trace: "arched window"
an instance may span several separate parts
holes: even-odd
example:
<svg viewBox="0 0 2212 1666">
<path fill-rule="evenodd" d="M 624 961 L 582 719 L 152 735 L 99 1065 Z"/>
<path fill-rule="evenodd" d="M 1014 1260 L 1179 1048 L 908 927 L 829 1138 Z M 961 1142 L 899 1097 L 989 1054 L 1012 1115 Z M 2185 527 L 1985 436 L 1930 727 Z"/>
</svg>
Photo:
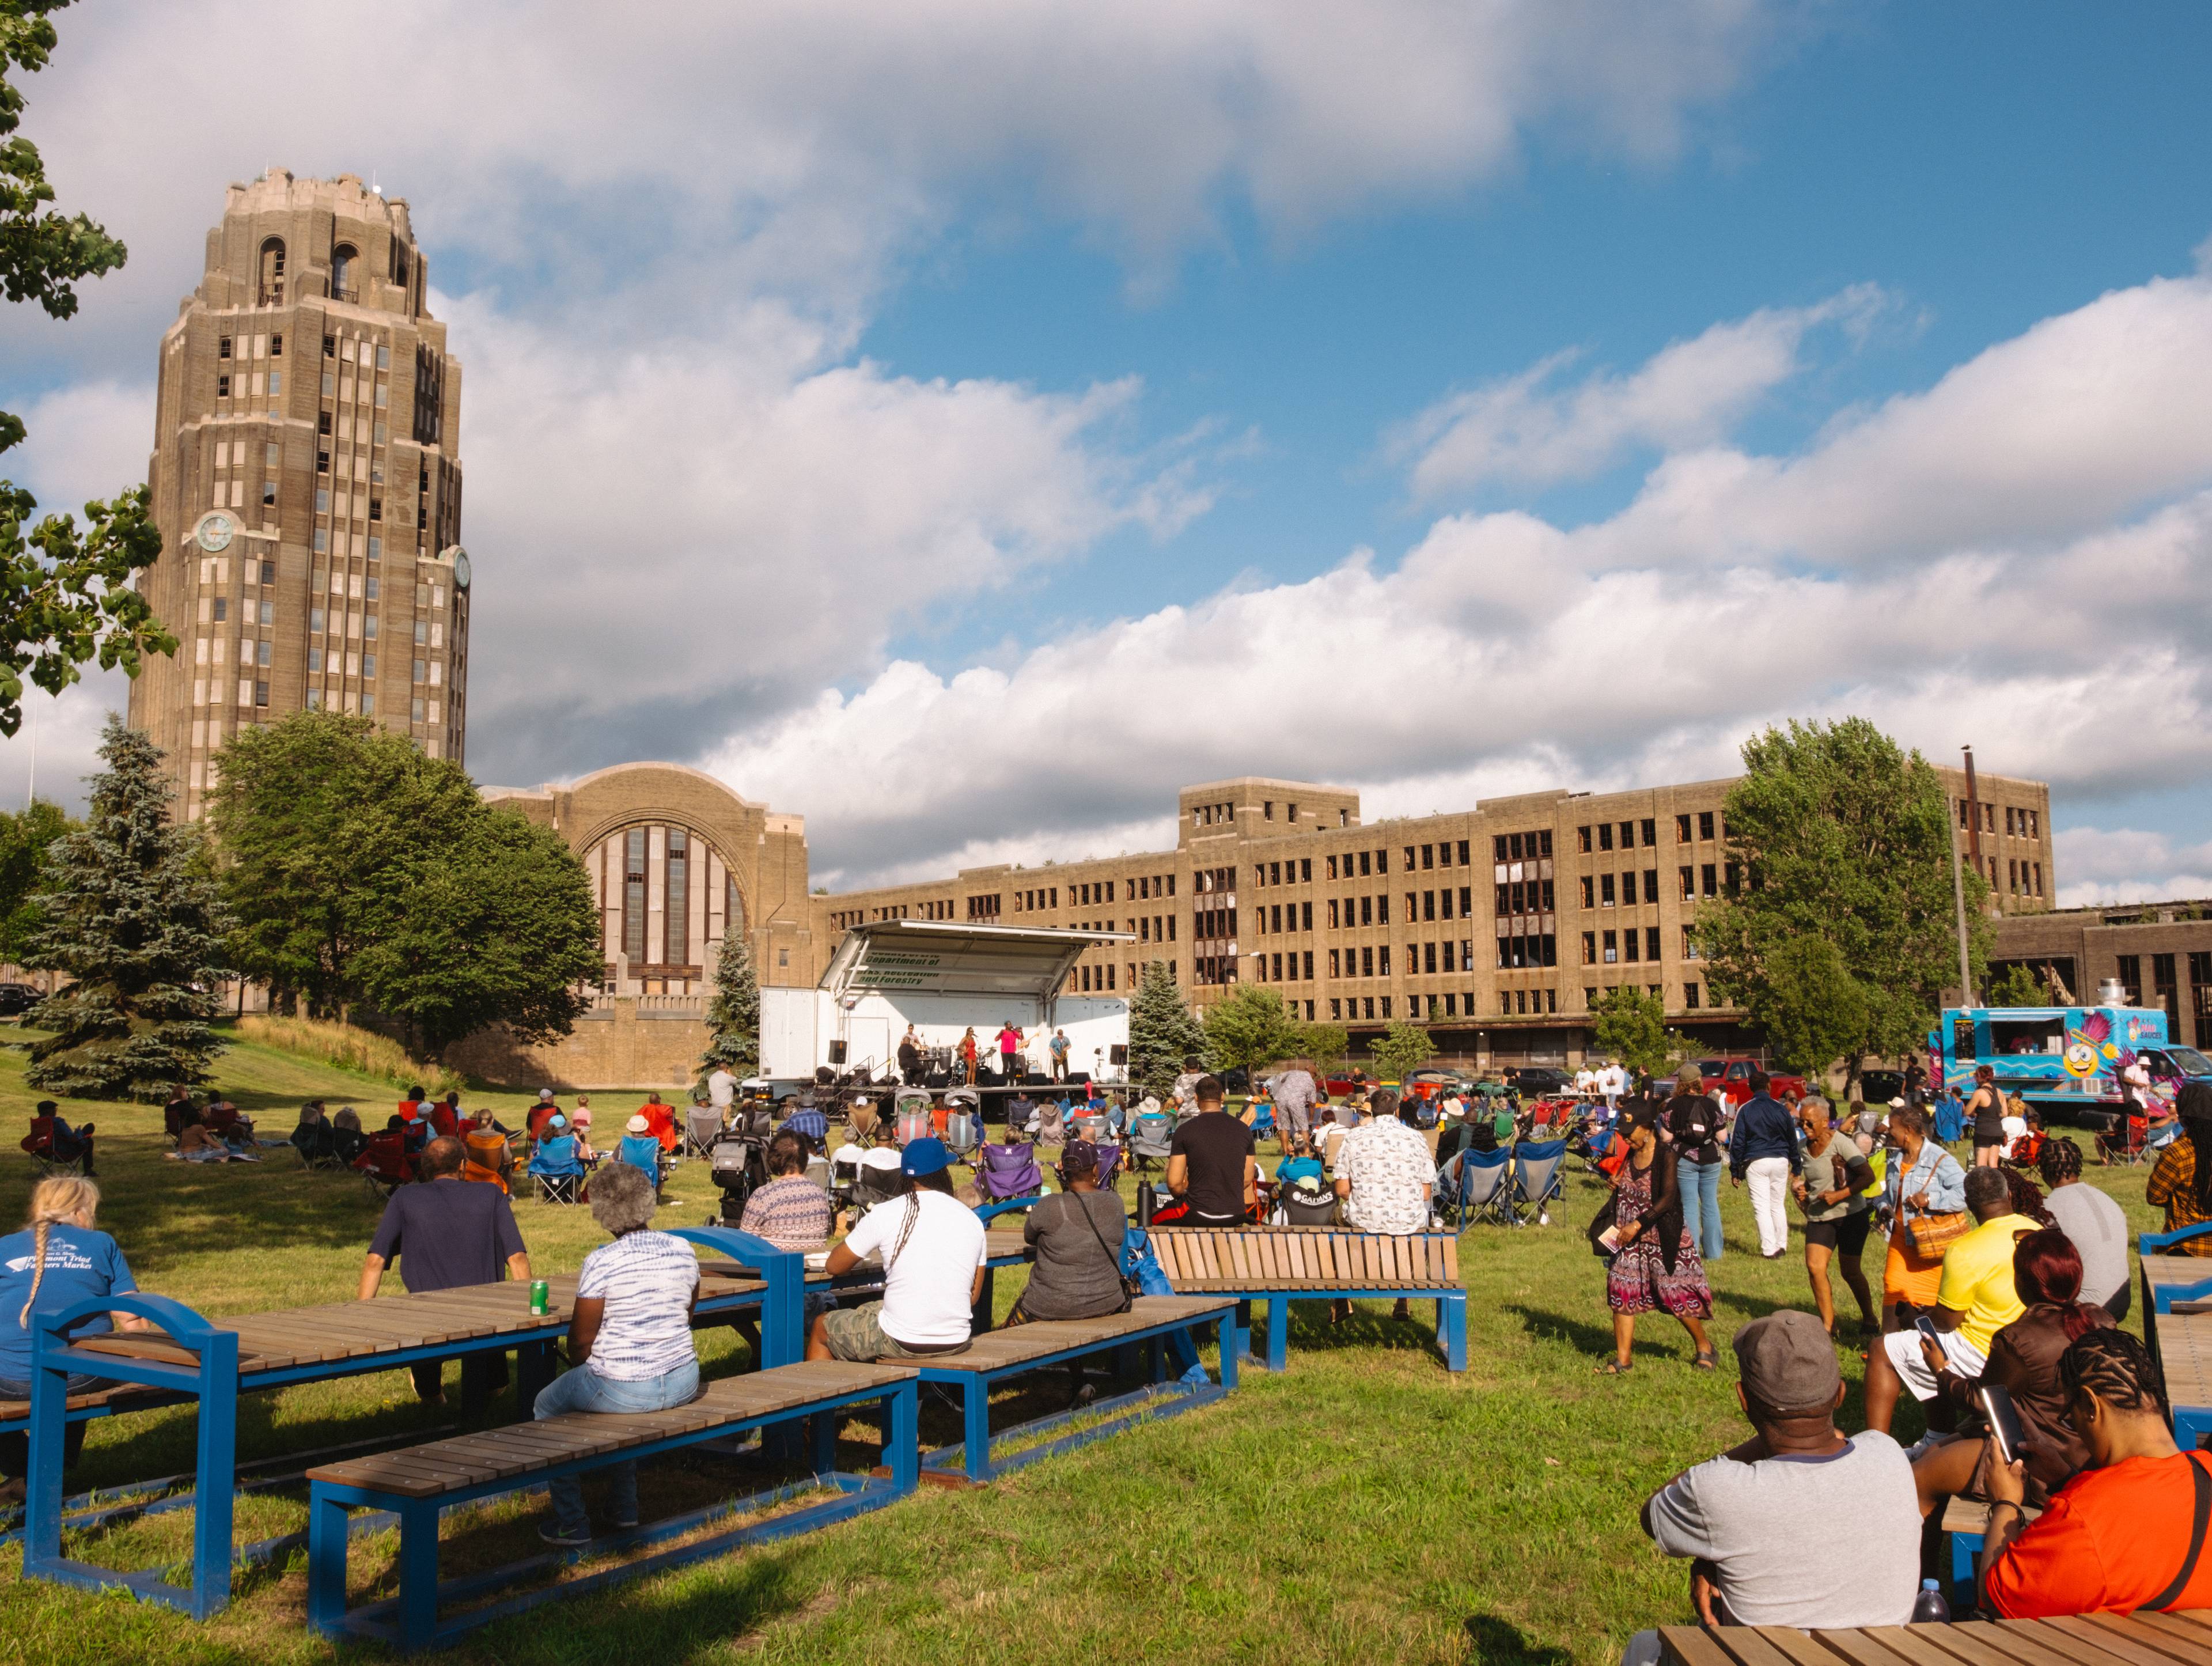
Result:
<svg viewBox="0 0 2212 1666">
<path fill-rule="evenodd" d="M 264 240 L 260 249 L 258 282 L 260 305 L 277 305 L 283 302 L 286 258 L 285 246 L 281 239 L 272 237 Z"/>
<path fill-rule="evenodd" d="M 358 252 L 349 245 L 339 245 L 333 252 L 331 269 L 331 299 L 356 302 L 358 299 L 356 270 Z"/>
</svg>

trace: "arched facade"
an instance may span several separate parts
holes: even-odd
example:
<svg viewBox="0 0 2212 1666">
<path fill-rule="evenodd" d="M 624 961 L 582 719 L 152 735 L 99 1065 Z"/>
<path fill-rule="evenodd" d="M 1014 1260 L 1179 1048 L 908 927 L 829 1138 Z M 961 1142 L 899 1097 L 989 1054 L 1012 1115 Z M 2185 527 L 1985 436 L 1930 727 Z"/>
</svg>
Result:
<svg viewBox="0 0 2212 1666">
<path fill-rule="evenodd" d="M 684 994 L 704 990 L 727 929 L 744 930 L 747 913 L 741 888 L 728 854 L 716 848 L 711 836 L 684 819 L 639 819 L 609 831 L 580 853 L 602 915 L 605 988 L 617 993 Z"/>
</svg>

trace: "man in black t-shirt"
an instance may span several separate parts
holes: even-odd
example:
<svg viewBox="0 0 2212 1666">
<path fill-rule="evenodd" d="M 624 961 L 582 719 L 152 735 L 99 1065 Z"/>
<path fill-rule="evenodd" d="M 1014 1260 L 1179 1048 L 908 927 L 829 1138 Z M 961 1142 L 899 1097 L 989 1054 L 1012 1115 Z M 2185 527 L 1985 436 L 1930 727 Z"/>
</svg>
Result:
<svg viewBox="0 0 2212 1666">
<path fill-rule="evenodd" d="M 394 1190 L 366 1256 L 357 1294 L 363 1302 L 374 1298 L 386 1269 L 396 1257 L 401 1263 L 401 1278 L 410 1293 L 498 1282 L 502 1273 L 520 1282 L 532 1279 L 530 1261 L 506 1193 L 496 1185 L 464 1182 L 459 1177 L 467 1153 L 461 1140 L 441 1136 L 427 1144 L 422 1157 L 422 1180 Z M 507 1380 L 504 1351 L 480 1351 L 463 1356 L 463 1408 L 472 1410 Z M 427 1403 L 442 1402 L 442 1359 L 418 1361 L 410 1367 L 418 1396 Z"/>
<path fill-rule="evenodd" d="M 1199 1114 L 1180 1123 L 1172 1136 L 1165 1179 L 1171 1193 L 1187 1201 L 1190 1211 L 1182 1224 L 1203 1226 L 1232 1226 L 1245 1223 L 1256 1202 L 1259 1167 L 1255 1156 L 1255 1140 L 1250 1126 L 1224 1111 L 1224 1090 L 1218 1077 L 1203 1075 L 1190 1090 Z"/>
</svg>

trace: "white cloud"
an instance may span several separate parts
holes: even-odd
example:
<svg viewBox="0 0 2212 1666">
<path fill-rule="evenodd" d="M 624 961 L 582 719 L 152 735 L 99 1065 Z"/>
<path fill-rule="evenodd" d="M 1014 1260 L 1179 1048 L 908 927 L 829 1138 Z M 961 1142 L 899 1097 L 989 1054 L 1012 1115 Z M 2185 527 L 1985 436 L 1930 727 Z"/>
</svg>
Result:
<svg viewBox="0 0 2212 1666">
<path fill-rule="evenodd" d="M 2212 841 L 2189 845 L 2159 832 L 2078 827 L 2057 831 L 2054 836 L 2056 866 L 2063 879 L 2055 900 L 2063 908 L 2212 897 Z"/>
<path fill-rule="evenodd" d="M 1595 372 L 1571 388 L 1557 388 L 1557 376 L 1581 356 L 1572 350 L 1551 356 L 1525 372 L 1439 400 L 1391 436 L 1387 449 L 1411 463 L 1409 477 L 1415 496 L 1429 500 L 1493 482 L 1539 486 L 1598 473 L 1632 447 L 1669 452 L 1719 439 L 1767 393 L 1801 369 L 1799 350 L 1808 331 L 1833 322 L 1858 339 L 1887 301 L 1877 285 L 1856 286 L 1814 307 L 1760 310 L 1741 320 L 1716 325 L 1692 340 L 1671 344 L 1630 375 Z"/>
<path fill-rule="evenodd" d="M 27 437 L 22 445 L 0 456 L 0 471 L 33 492 L 44 514 L 79 511 L 87 501 L 107 499 L 143 478 L 152 438 L 153 386 L 101 380 L 78 383 L 46 393 L 16 413 L 25 420 Z"/>
<path fill-rule="evenodd" d="M 1935 757 L 1972 740 L 1987 769 L 2050 780 L 2062 804 L 2212 777 L 2212 424 L 2167 446 L 2155 471 L 2097 444 L 2080 423 L 2081 382 L 2051 372 L 2100 344 L 2106 416 L 2124 413 L 2125 391 L 2187 400 L 2167 367 L 2212 320 L 2212 299 L 2192 280 L 2112 295 L 1984 353 L 1928 392 L 1839 429 L 1795 458 L 1767 459 L 1769 519 L 1736 538 L 1734 557 L 1684 568 L 1674 536 L 1638 502 L 1606 523 L 1567 529 L 1522 513 L 1444 518 L 1390 571 L 1363 551 L 1306 583 L 1251 587 L 1101 626 L 1000 669 L 941 675 L 916 664 L 893 665 L 850 699 L 833 694 L 716 749 L 709 765 L 744 792 L 807 812 L 818 860 L 847 878 L 939 867 L 980 837 L 1001 854 L 1066 848 L 1068 829 L 1142 824 L 1188 781 L 1251 772 L 1358 786 L 1370 816 L 1419 812 L 1543 787 L 1607 788 L 1729 773 L 1746 733 L 1790 716 L 1867 715 Z M 2015 504 L 1993 488 L 1945 507 L 1950 535 L 1913 561 L 1804 567 L 1795 541 L 1828 504 L 1848 502 L 1863 526 L 1901 524 L 1948 453 L 1983 454 L 1981 435 L 1955 428 L 1975 410 L 2003 410 L 2008 435 L 2045 434 L 2046 463 L 2060 467 L 2059 431 L 2087 452 L 2062 459 L 2075 488 L 2104 518 L 2062 538 L 2051 528 L 2093 518 L 2069 511 L 2018 530 Z M 2151 490 L 2176 499 L 2129 520 L 2113 515 Z"/>
</svg>

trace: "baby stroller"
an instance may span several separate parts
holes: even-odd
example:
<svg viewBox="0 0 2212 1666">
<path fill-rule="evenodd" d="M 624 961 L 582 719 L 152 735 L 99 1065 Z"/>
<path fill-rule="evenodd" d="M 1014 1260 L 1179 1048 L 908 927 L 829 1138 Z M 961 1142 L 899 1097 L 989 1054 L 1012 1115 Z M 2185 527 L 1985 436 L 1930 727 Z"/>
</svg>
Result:
<svg viewBox="0 0 2212 1666">
<path fill-rule="evenodd" d="M 407 1151 L 404 1132 L 386 1129 L 370 1134 L 365 1149 L 354 1165 L 362 1173 L 371 1194 L 380 1200 L 387 1200 L 399 1186 L 413 1183 L 416 1177 L 414 1164 Z"/>
<path fill-rule="evenodd" d="M 928 1098 L 924 1097 L 902 1097 L 899 1102 L 894 1122 L 894 1136 L 896 1143 L 902 1147 L 915 1140 L 934 1135 L 936 1132 Z"/>
<path fill-rule="evenodd" d="M 981 1163 L 975 1173 L 979 1187 L 987 1203 L 1037 1195 L 1042 1191 L 1043 1179 L 1032 1146 L 1012 1142 L 1004 1146 L 986 1144 L 981 1147 Z"/>
</svg>

